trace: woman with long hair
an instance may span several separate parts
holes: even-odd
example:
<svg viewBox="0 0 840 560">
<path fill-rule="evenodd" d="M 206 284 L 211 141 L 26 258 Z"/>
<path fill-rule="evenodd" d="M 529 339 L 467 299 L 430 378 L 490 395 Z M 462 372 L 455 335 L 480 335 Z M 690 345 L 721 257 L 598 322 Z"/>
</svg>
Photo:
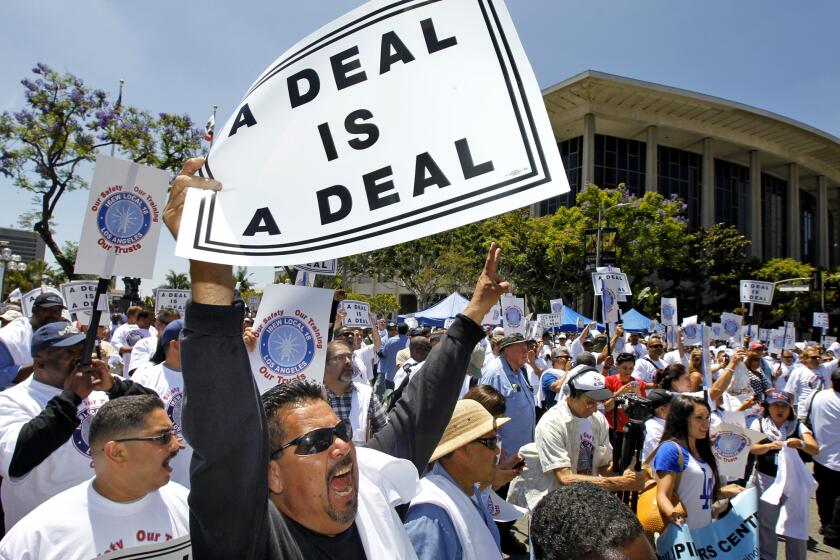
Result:
<svg viewBox="0 0 840 560">
<path fill-rule="evenodd" d="M 675 393 L 684 393 L 692 391 L 692 385 L 691 378 L 686 367 L 682 364 L 678 363 L 669 365 L 658 372 L 656 379 L 656 383 L 658 387 Z"/>
<path fill-rule="evenodd" d="M 697 391 L 701 390 L 703 383 L 703 350 L 699 349 L 693 349 L 690 354 L 688 370 L 691 383 L 691 391 Z"/>
<path fill-rule="evenodd" d="M 711 447 L 709 432 L 711 411 L 709 405 L 701 398 L 685 395 L 677 395 L 672 399 L 661 443 L 655 452 L 653 463 L 658 480 L 656 500 L 662 519 L 680 526 L 684 523 L 691 529 L 703 527 L 712 522 L 712 506 L 718 498 L 736 494 L 740 489 L 736 487 L 728 487 L 725 493 L 721 492 L 717 466 Z M 676 497 L 683 509 L 678 511 Z"/>
<path fill-rule="evenodd" d="M 796 448 L 812 456 L 819 452 L 819 447 L 810 429 L 798 420 L 788 396 L 780 392 L 770 392 L 764 404 L 762 416 L 753 421 L 751 429 L 765 433 L 767 438 L 751 446 L 750 453 L 757 457 L 755 474 L 752 481 L 762 494 L 774 483 L 777 474 L 779 450 L 784 446 Z M 761 559 L 776 558 L 777 546 L 777 538 L 775 529 L 782 505 L 773 505 L 759 499 L 759 538 Z M 806 558 L 807 550 L 807 540 L 788 537 L 786 539 L 786 560 L 798 560 Z M 804 520 L 808 518 L 808 510 L 799 512 Z"/>
</svg>

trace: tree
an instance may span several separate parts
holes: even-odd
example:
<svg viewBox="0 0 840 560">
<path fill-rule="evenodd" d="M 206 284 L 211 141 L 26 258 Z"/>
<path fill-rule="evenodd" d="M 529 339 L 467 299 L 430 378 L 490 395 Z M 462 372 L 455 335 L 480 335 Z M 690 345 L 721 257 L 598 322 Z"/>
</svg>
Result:
<svg viewBox="0 0 840 560">
<path fill-rule="evenodd" d="M 176 273 L 174 270 L 170 269 L 164 278 L 166 283 L 164 287 L 171 289 L 189 289 L 191 286 L 189 275 L 185 273 Z"/>
<path fill-rule="evenodd" d="M 385 316 L 393 313 L 397 313 L 400 309 L 399 300 L 392 294 L 376 294 L 369 297 L 368 300 L 370 304 L 371 312 L 379 316 Z"/>
<path fill-rule="evenodd" d="M 32 221 L 32 229 L 39 234 L 68 278 L 75 278 L 73 270 L 74 261 L 69 259 L 55 239 L 49 224 L 64 193 L 88 186 L 78 173 L 81 163 L 94 161 L 98 151 L 113 146 L 119 148 L 120 154 L 134 161 L 175 172 L 181 162 L 199 152 L 201 135 L 189 117 L 162 113 L 155 117 L 144 111 L 109 101 L 105 92 L 87 87 L 82 80 L 70 73 L 61 74 L 40 62 L 32 71 L 35 77 L 21 81 L 25 91 L 25 107 L 16 113 L 0 113 L 0 173 L 12 179 L 15 186 L 35 195 L 36 213 Z"/>
<path fill-rule="evenodd" d="M 239 284 L 239 289 L 240 293 L 244 292 L 253 291 L 253 282 L 249 278 L 253 275 L 248 272 L 247 267 L 237 267 L 233 278 L 234 282 L 234 285 Z"/>
<path fill-rule="evenodd" d="M 62 271 L 53 269 L 44 260 L 34 260 L 27 263 L 25 269 L 21 271 L 9 271 L 7 267 L 4 277 L 4 285 L 9 289 L 4 289 L 2 293 L 7 294 L 16 288 L 20 289 L 23 294 L 44 284 L 56 287 L 67 280 Z"/>
<path fill-rule="evenodd" d="M 810 319 L 810 312 L 820 309 L 820 296 L 818 292 L 790 293 L 779 292 L 775 290 L 773 300 L 773 304 L 769 309 L 770 315 L 775 319 L 780 319 L 784 317 L 789 317 L 796 312 L 805 313 Z M 794 278 L 812 278 L 816 269 L 812 265 L 788 258 L 777 258 L 765 262 L 755 273 L 755 279 L 764 281 L 773 282 Z M 763 311 L 764 306 L 755 306 Z M 808 323 L 806 328 L 812 326 Z"/>
</svg>

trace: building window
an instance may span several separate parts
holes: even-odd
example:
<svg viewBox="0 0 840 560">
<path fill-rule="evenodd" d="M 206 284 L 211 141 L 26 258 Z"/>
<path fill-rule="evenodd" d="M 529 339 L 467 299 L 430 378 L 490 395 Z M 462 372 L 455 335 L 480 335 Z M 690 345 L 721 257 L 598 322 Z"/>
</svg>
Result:
<svg viewBox="0 0 840 560">
<path fill-rule="evenodd" d="M 804 190 L 800 190 L 800 218 L 801 260 L 808 263 L 812 264 L 816 263 L 816 212 L 817 206 L 816 197 Z"/>
<path fill-rule="evenodd" d="M 624 183 L 631 194 L 639 196 L 643 195 L 645 189 L 646 143 L 638 141 L 596 134 L 594 150 L 594 183 L 602 188 L 617 188 L 619 184 Z"/>
<path fill-rule="evenodd" d="M 680 198 L 687 207 L 683 214 L 688 221 L 689 230 L 696 230 L 700 224 L 700 199 L 702 164 L 702 155 L 664 146 L 658 146 L 658 192 L 666 197 L 676 196 Z"/>
<path fill-rule="evenodd" d="M 728 224 L 737 228 L 743 235 L 748 236 L 748 196 L 750 185 L 749 168 L 733 163 L 717 159 L 714 161 L 715 177 L 715 222 Z"/>
<path fill-rule="evenodd" d="M 582 171 L 582 158 L 583 138 L 581 136 L 558 143 L 558 147 L 570 187 L 570 191 L 562 196 L 550 198 L 539 203 L 539 215 L 542 216 L 554 214 L 560 206 L 572 207 L 576 201 L 576 196 L 581 187 L 580 183 Z"/>
<path fill-rule="evenodd" d="M 784 257 L 786 253 L 787 213 L 787 181 L 762 172 L 761 179 L 762 237 L 762 258 L 767 259 Z"/>
</svg>

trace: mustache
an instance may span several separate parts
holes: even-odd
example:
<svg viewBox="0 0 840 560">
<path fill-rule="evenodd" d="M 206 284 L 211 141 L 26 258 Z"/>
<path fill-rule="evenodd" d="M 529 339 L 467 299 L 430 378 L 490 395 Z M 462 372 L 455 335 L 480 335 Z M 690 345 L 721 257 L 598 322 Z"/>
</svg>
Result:
<svg viewBox="0 0 840 560">
<path fill-rule="evenodd" d="M 347 466 L 353 466 L 353 461 L 352 457 L 348 454 L 347 456 L 337 463 L 330 468 L 327 473 L 327 480 L 330 480 L 338 470 L 342 469 Z"/>
</svg>

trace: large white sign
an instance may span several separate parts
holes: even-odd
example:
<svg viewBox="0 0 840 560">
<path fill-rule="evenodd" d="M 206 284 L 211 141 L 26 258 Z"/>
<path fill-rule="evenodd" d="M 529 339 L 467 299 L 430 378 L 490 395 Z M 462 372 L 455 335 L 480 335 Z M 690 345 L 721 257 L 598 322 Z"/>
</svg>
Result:
<svg viewBox="0 0 840 560">
<path fill-rule="evenodd" d="M 813 312 L 813 327 L 816 327 L 826 329 L 829 327 L 829 317 L 828 313 L 818 312 Z"/>
<path fill-rule="evenodd" d="M 352 327 L 361 327 L 365 328 L 373 326 L 370 317 L 370 304 L 366 302 L 351 300 L 342 300 L 338 307 L 346 313 L 341 326 Z"/>
<path fill-rule="evenodd" d="M 326 276 L 335 276 L 337 269 L 337 259 L 332 259 L 328 260 L 308 263 L 294 266 L 297 270 L 310 272 Z"/>
<path fill-rule="evenodd" d="M 766 305 L 771 305 L 775 286 L 772 282 L 765 282 L 750 280 L 740 280 L 740 301 L 743 303 L 754 303 Z"/>
<path fill-rule="evenodd" d="M 631 296 L 632 294 L 626 274 L 621 272 L 592 272 L 593 289 L 595 290 L 595 295 L 601 296 L 601 281 L 603 280 L 607 286 L 613 288 L 619 301 L 626 301 L 627 296 Z"/>
<path fill-rule="evenodd" d="M 179 289 L 157 288 L 155 291 L 155 310 L 156 312 L 164 308 L 172 308 L 177 309 L 183 316 L 186 304 L 191 295 L 191 290 L 187 289 Z"/>
<path fill-rule="evenodd" d="M 667 326 L 676 326 L 678 321 L 677 306 L 677 298 L 663 298 L 661 300 L 661 307 L 660 324 Z"/>
<path fill-rule="evenodd" d="M 501 300 L 502 322 L 504 333 L 507 336 L 517 333 L 521 334 L 525 336 L 528 326 L 528 322 L 524 312 L 524 298 L 520 298 L 507 294 L 503 294 L 500 299 Z"/>
<path fill-rule="evenodd" d="M 485 316 L 482 321 L 482 325 L 492 325 L 496 326 L 500 325 L 501 321 L 501 307 L 499 304 L 495 304 Z"/>
<path fill-rule="evenodd" d="M 550 302 L 550 309 L 552 314 L 562 314 L 564 305 L 562 299 L 551 299 Z"/>
<path fill-rule="evenodd" d="M 254 82 L 219 133 L 201 173 L 224 184 L 219 194 L 190 189 L 186 201 L 177 251 L 180 256 L 241 265 L 281 265 L 322 260 L 365 252 L 467 224 L 567 192 L 569 188 L 538 84 L 502 0 L 401 0 L 373 0 L 320 29 L 284 53 Z"/>
<path fill-rule="evenodd" d="M 154 275 L 155 260 L 169 178 L 165 171 L 99 154 L 96 160 L 96 165 L 88 202 L 84 215 L 84 222 L 74 269 L 76 274 L 94 274 L 101 277 L 116 275 L 151 279 Z"/>
<path fill-rule="evenodd" d="M 562 313 L 552 313 L 548 314 L 537 314 L 537 320 L 542 324 L 544 328 L 548 329 L 562 326 Z"/>
<path fill-rule="evenodd" d="M 66 283 L 60 285 L 61 293 L 69 313 L 77 313 L 84 311 L 92 310 L 97 286 L 97 281 L 86 281 L 73 281 Z M 107 293 L 101 296 L 98 307 L 107 316 L 109 312 L 108 297 Z"/>
<path fill-rule="evenodd" d="M 726 339 L 733 338 L 737 338 L 740 334 L 743 321 L 743 316 L 736 314 L 725 312 L 721 314 L 721 324 L 723 329 L 723 333 Z"/>
<path fill-rule="evenodd" d="M 319 383 L 323 381 L 330 311 L 333 298 L 333 290 L 280 284 L 266 286 L 253 329 L 257 341 L 255 349 L 249 353 L 252 371 L 261 394 L 275 386 L 289 381 L 306 379 Z"/>
</svg>

